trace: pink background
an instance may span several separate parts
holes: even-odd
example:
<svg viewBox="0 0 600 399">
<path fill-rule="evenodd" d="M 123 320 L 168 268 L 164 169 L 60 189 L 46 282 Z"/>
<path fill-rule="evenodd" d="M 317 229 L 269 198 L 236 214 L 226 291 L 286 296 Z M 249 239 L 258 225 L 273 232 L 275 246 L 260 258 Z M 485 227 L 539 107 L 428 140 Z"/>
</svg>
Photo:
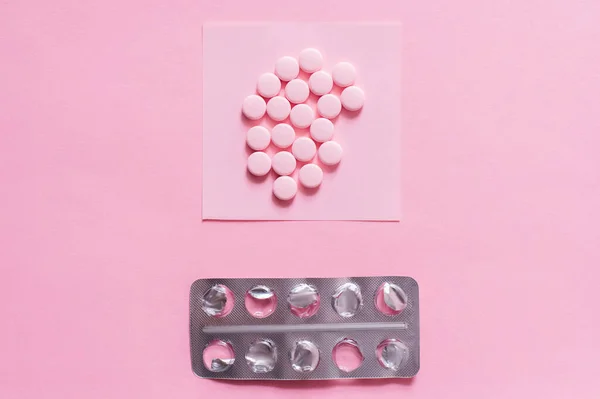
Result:
<svg viewBox="0 0 600 399">
<path fill-rule="evenodd" d="M 600 391 L 598 369 L 600 242 L 600 3 L 596 0 L 315 1 L 291 2 L 286 10 L 277 1 L 143 0 L 7 0 L 0 7 L 0 397 L 5 398 L 248 398 L 378 398 L 598 398 Z M 317 17 L 327 20 L 399 20 L 403 21 L 402 165 L 403 219 L 400 223 L 297 222 L 281 223 L 201 222 L 202 21 L 308 19 Z M 421 284 L 422 372 L 412 381 L 298 384 L 225 383 L 198 379 L 190 370 L 188 339 L 188 289 L 194 278 L 210 276 L 322 276 L 384 273 L 413 275 Z"/>
<path fill-rule="evenodd" d="M 400 147 L 401 47 L 401 26 L 397 23 L 289 23 L 255 23 L 249 24 L 221 23 L 205 24 L 203 31 L 203 99 L 203 176 L 202 215 L 204 219 L 386 220 L 400 220 Z M 359 73 L 355 84 L 365 91 L 367 100 L 361 112 L 343 111 L 335 120 L 334 140 L 343 147 L 343 160 L 336 168 L 324 167 L 324 181 L 317 191 L 300 188 L 293 201 L 283 202 L 276 200 L 272 193 L 275 171 L 264 178 L 252 177 L 247 171 L 247 157 L 251 152 L 244 139 L 250 126 L 263 125 L 271 129 L 275 122 L 266 117 L 257 122 L 241 117 L 241 103 L 245 97 L 256 92 L 257 77 L 264 72 L 272 72 L 277 58 L 287 55 L 295 56 L 306 47 L 320 48 L 324 56 L 324 70 L 329 71 L 339 61 L 351 61 Z M 308 129 L 296 129 L 296 137 L 309 135 Z M 308 104 L 315 109 L 316 99 L 310 97 Z M 277 151 L 273 144 L 266 152 L 273 155 Z"/>
</svg>

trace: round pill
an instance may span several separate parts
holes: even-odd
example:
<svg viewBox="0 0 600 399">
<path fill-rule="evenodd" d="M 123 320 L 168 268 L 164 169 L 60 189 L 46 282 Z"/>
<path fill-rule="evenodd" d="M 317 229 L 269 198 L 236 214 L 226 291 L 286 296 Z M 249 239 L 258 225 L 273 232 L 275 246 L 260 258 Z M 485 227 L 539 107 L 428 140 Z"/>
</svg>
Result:
<svg viewBox="0 0 600 399">
<path fill-rule="evenodd" d="M 293 173 L 296 167 L 296 160 L 294 156 L 290 152 L 286 151 L 281 151 L 274 155 L 272 161 L 272 168 L 278 175 L 285 176 L 289 175 Z"/>
<path fill-rule="evenodd" d="M 281 123 L 273 127 L 271 134 L 271 140 L 277 147 L 282 148 L 286 148 L 290 146 L 293 142 L 295 138 L 295 131 L 289 124 Z"/>
<path fill-rule="evenodd" d="M 365 98 L 364 91 L 358 87 L 354 86 L 349 86 L 343 90 L 340 97 L 342 105 L 346 109 L 350 111 L 357 111 L 363 107 Z"/>
<path fill-rule="evenodd" d="M 297 77 L 299 73 L 299 66 L 298 62 L 295 58 L 288 56 L 284 56 L 277 60 L 275 66 L 275 74 L 283 81 L 289 81 Z"/>
<path fill-rule="evenodd" d="M 259 77 L 257 85 L 257 90 L 260 95 L 266 98 L 270 98 L 275 96 L 280 93 L 281 87 L 281 82 L 279 78 L 275 74 L 271 73 L 264 73 Z"/>
<path fill-rule="evenodd" d="M 307 137 L 300 137 L 293 142 L 292 149 L 292 153 L 297 160 L 303 162 L 309 161 L 315 157 L 316 151 L 316 146 L 313 140 Z"/>
<path fill-rule="evenodd" d="M 306 101 L 309 95 L 309 89 L 308 84 L 304 81 L 300 79 L 294 79 L 287 83 L 285 90 L 285 94 L 288 100 L 292 103 L 298 104 Z"/>
<path fill-rule="evenodd" d="M 271 140 L 269 131 L 265 127 L 261 126 L 254 126 L 248 130 L 246 137 L 246 141 L 248 146 L 252 149 L 256 151 L 261 151 L 265 149 L 269 146 Z"/>
<path fill-rule="evenodd" d="M 317 105 L 317 109 L 320 115 L 328 119 L 332 119 L 338 116 L 341 110 L 341 104 L 340 99 L 336 96 L 332 94 L 327 94 L 318 99 Z"/>
<path fill-rule="evenodd" d="M 311 73 L 321 69 L 323 64 L 323 57 L 321 53 L 316 49 L 312 48 L 308 48 L 301 51 L 299 55 L 299 65 L 302 70 L 306 72 Z"/>
<path fill-rule="evenodd" d="M 333 86 L 333 81 L 332 76 L 328 73 L 324 71 L 317 71 L 310 76 L 308 82 L 311 92 L 318 96 L 320 96 L 328 93 L 332 90 Z"/>
<path fill-rule="evenodd" d="M 244 99 L 242 107 L 242 111 L 245 116 L 249 119 L 253 120 L 257 120 L 263 117 L 265 113 L 266 108 L 266 104 L 264 99 L 257 95 L 249 95 Z"/>
<path fill-rule="evenodd" d="M 273 193 L 278 199 L 286 201 L 292 199 L 296 195 L 297 191 L 297 184 L 294 179 L 288 176 L 280 176 L 274 181 L 273 188 Z"/>
<path fill-rule="evenodd" d="M 322 144 L 318 150 L 318 154 L 319 158 L 323 164 L 331 166 L 337 164 L 341 161 L 342 155 L 342 148 L 337 142 L 331 141 Z"/>
<path fill-rule="evenodd" d="M 266 109 L 268 116 L 272 119 L 276 121 L 280 121 L 284 120 L 289 116 L 291 108 L 289 101 L 285 98 L 281 96 L 277 96 L 270 99 L 266 105 Z"/>
<path fill-rule="evenodd" d="M 319 186 L 322 182 L 323 178 L 323 172 L 321 168 L 317 165 L 313 164 L 305 164 L 299 171 L 299 180 L 301 184 L 305 187 L 310 188 L 315 188 Z"/>
<path fill-rule="evenodd" d="M 332 72 L 333 82 L 334 80 L 335 84 L 341 87 L 345 87 L 349 86 L 353 84 L 356 78 L 356 71 L 353 65 L 347 62 L 340 62 L 333 67 Z"/>
<path fill-rule="evenodd" d="M 320 142 L 325 142 L 330 140 L 333 136 L 334 130 L 334 126 L 332 122 L 328 119 L 324 118 L 319 118 L 314 120 L 310 127 L 310 132 L 311 136 L 315 141 Z"/>
<path fill-rule="evenodd" d="M 271 169 L 272 161 L 266 153 L 262 152 L 253 152 L 248 158 L 247 163 L 247 167 L 250 173 L 256 176 L 263 176 L 267 174 Z"/>
<path fill-rule="evenodd" d="M 301 128 L 305 128 L 309 127 L 314 119 L 314 112 L 312 108 L 306 104 L 298 104 L 293 107 L 290 113 L 290 119 L 292 123 L 295 127 Z"/>
</svg>

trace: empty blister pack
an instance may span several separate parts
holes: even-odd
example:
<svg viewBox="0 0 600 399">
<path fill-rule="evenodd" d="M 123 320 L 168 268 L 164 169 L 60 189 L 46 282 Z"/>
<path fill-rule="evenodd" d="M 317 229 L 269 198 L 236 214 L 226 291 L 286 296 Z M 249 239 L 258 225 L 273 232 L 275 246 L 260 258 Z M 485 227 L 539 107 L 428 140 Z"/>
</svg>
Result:
<svg viewBox="0 0 600 399">
<path fill-rule="evenodd" d="M 392 276 L 325 278 L 301 278 L 199 279 L 192 284 L 190 295 L 190 337 L 192 368 L 196 375 L 206 378 L 229 379 L 288 380 L 379 378 L 406 378 L 414 376 L 420 368 L 418 283 L 410 277 Z"/>
</svg>

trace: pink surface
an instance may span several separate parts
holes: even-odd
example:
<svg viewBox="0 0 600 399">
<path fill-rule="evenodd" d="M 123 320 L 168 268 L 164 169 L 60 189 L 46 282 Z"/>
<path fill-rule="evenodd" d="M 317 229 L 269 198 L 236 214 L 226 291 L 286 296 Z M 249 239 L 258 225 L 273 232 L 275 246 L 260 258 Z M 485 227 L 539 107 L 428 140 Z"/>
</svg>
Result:
<svg viewBox="0 0 600 399">
<path fill-rule="evenodd" d="M 243 24 L 220 23 L 204 25 L 203 72 L 204 105 L 203 122 L 203 218 L 208 219 L 384 220 L 398 220 L 400 215 L 400 108 L 400 24 L 316 23 L 265 23 Z M 356 85 L 363 88 L 367 95 L 367 101 L 360 113 L 343 111 L 335 120 L 334 140 L 340 143 L 344 151 L 342 162 L 335 168 L 325 167 L 324 182 L 318 190 L 301 190 L 291 203 L 281 203 L 274 199 L 272 192 L 275 173 L 263 179 L 250 178 L 245 168 L 249 151 L 243 138 L 250 126 L 263 125 L 270 129 L 278 123 L 266 117 L 259 122 L 248 121 L 240 115 L 241 103 L 246 96 L 255 93 L 258 77 L 263 73 L 273 71 L 276 60 L 283 56 L 298 57 L 300 51 L 309 47 L 318 48 L 324 55 L 323 70 L 331 72 L 332 66 L 342 61 L 351 61 L 358 70 Z M 296 136 L 309 136 L 309 129 L 296 129 Z M 316 111 L 316 97 L 309 103 Z M 267 152 L 272 155 L 278 150 L 273 146 Z"/>
<path fill-rule="evenodd" d="M 591 399 L 599 397 L 598 361 L 600 328 L 598 283 L 600 276 L 600 109 L 600 5 L 599 1 L 546 0 L 494 1 L 464 0 L 331 2 L 309 0 L 283 8 L 275 1 L 144 0 L 65 1 L 8 0 L 0 3 L 0 391 L 1 399 L 68 398 L 286 398 L 499 398 Z M 325 20 L 402 20 L 402 221 L 398 223 L 245 223 L 201 222 L 202 26 L 203 20 L 314 19 L 316 11 Z M 199 379 L 191 373 L 188 344 L 188 287 L 195 278 L 211 276 L 325 276 L 384 273 L 413 275 L 421 286 L 422 369 L 413 381 L 366 381 L 343 383 L 225 383 Z"/>
</svg>

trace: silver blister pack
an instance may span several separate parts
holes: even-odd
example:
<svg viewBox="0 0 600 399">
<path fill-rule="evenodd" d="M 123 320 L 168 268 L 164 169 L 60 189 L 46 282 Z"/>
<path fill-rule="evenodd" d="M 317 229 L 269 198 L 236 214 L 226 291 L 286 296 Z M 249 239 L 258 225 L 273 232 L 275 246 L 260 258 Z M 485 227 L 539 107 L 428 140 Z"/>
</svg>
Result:
<svg viewBox="0 0 600 399">
<path fill-rule="evenodd" d="M 420 365 L 419 322 L 419 295 L 417 282 L 410 277 L 392 276 L 323 278 L 251 278 L 199 279 L 192 284 L 190 294 L 190 342 L 193 373 L 204 378 L 227 379 L 289 380 L 384 378 L 410 378 L 418 372 Z"/>
</svg>

